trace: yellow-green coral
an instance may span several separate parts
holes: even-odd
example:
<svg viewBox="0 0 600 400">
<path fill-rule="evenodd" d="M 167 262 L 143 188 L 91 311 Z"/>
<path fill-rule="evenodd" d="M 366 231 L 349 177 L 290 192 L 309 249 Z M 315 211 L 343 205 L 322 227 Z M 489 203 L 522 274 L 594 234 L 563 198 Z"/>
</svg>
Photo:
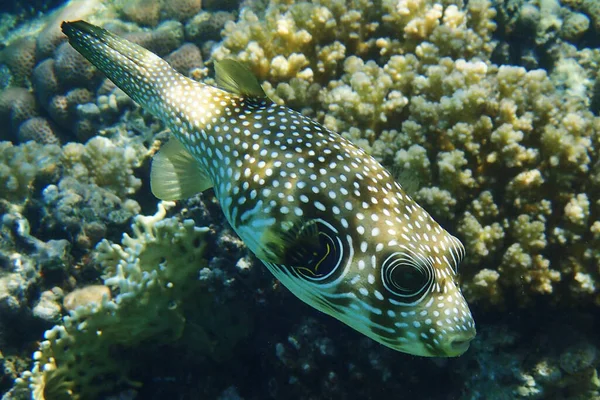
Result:
<svg viewBox="0 0 600 400">
<path fill-rule="evenodd" d="M 15 395 L 31 392 L 34 399 L 94 399 L 119 387 L 137 385 L 131 380 L 135 365 L 135 359 L 120 357 L 117 349 L 130 350 L 145 346 L 165 344 L 178 340 L 179 344 L 192 349 L 196 355 L 206 355 L 219 360 L 231 353 L 233 344 L 246 335 L 251 326 L 243 312 L 244 306 L 236 300 L 224 301 L 218 313 L 214 313 L 217 306 L 206 287 L 207 283 L 199 278 L 199 271 L 207 269 L 205 236 L 210 229 L 195 226 L 193 221 L 166 217 L 168 208 L 173 207 L 174 203 L 159 203 L 157 214 L 150 216 L 137 216 L 132 226 L 132 235 L 123 234 L 121 246 L 104 240 L 95 248 L 94 257 L 104 272 L 104 282 L 116 296 L 111 299 L 105 286 L 99 286 L 92 294 L 79 295 L 79 300 L 70 301 L 75 308 L 63 318 L 62 323 L 47 331 L 38 351 L 34 355 L 34 367 L 17 380 Z"/>
<path fill-rule="evenodd" d="M 174 219 L 165 219 L 167 209 L 161 204 L 156 215 L 146 217 L 140 216 L 135 219 L 133 236 L 124 235 L 122 247 L 103 240 L 97 247 L 96 258 L 105 270 L 105 283 L 118 294 L 114 300 L 104 297 L 101 304 L 93 303 L 79 306 L 63 319 L 62 324 L 58 325 L 45 333 L 45 339 L 34 356 L 34 367 L 17 380 L 17 386 L 24 390 L 28 387 L 35 399 L 92 399 L 123 384 L 132 384 L 128 381 L 131 365 L 126 359 L 119 359 L 114 352 L 115 345 L 130 349 L 148 339 L 163 341 L 168 341 L 182 334 L 184 319 L 181 309 L 182 303 L 189 291 L 198 281 L 194 279 L 203 262 L 205 228 L 196 228 L 191 220 L 180 222 Z"/>
</svg>

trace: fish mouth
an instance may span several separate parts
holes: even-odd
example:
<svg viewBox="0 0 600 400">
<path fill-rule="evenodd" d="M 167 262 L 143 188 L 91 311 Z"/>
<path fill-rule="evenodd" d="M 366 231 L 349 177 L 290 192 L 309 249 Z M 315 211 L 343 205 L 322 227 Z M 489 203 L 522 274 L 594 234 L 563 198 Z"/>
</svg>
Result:
<svg viewBox="0 0 600 400">
<path fill-rule="evenodd" d="M 470 346 L 471 339 L 466 339 L 464 340 L 456 340 L 452 342 L 451 342 L 449 347 L 452 351 L 452 352 L 457 354 L 458 355 L 462 354 L 467 351 Z"/>
<path fill-rule="evenodd" d="M 475 331 L 464 334 L 460 334 L 450 339 L 444 349 L 447 356 L 452 357 L 459 356 L 463 354 L 469 349 L 471 341 L 475 338 Z"/>
</svg>

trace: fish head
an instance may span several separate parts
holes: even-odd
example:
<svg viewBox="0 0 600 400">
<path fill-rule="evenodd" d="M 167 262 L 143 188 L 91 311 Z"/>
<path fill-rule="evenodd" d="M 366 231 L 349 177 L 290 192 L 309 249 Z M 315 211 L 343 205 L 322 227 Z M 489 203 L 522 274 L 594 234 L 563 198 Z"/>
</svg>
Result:
<svg viewBox="0 0 600 400">
<path fill-rule="evenodd" d="M 464 248 L 460 241 L 445 230 L 423 209 L 404 193 L 390 190 L 372 201 L 347 204 L 346 212 L 341 211 L 345 206 L 320 198 L 321 207 L 333 211 L 303 222 L 301 228 L 289 230 L 294 238 L 284 254 L 285 261 L 278 263 L 265 262 L 271 271 L 297 296 L 314 307 L 338 319 L 374 340 L 396 350 L 413 355 L 435 357 L 452 357 L 462 355 L 467 349 L 476 332 L 473 318 L 458 283 L 458 265 L 464 256 Z M 305 216 L 310 212 L 309 208 L 305 208 Z"/>
</svg>

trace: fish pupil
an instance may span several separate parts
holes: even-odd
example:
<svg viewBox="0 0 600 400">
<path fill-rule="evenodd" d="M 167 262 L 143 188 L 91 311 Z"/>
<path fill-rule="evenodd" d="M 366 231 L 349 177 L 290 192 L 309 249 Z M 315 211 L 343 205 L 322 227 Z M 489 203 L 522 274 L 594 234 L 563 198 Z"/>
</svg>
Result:
<svg viewBox="0 0 600 400">
<path fill-rule="evenodd" d="M 427 282 L 427 277 L 423 270 L 408 263 L 401 263 L 396 265 L 391 274 L 390 279 L 397 290 L 402 293 L 408 295 L 416 293 L 424 287 Z"/>
</svg>

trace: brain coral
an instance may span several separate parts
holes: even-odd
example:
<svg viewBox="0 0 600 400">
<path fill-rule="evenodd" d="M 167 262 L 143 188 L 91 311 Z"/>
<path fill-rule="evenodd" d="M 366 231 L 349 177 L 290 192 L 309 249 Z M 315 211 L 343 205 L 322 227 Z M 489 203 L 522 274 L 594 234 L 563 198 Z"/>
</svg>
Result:
<svg viewBox="0 0 600 400">
<path fill-rule="evenodd" d="M 191 43 L 185 43 L 180 47 L 165 58 L 173 68 L 184 75 L 189 76 L 190 70 L 203 67 L 202 55 L 199 48 L 195 45 Z"/>
<path fill-rule="evenodd" d="M 171 20 L 162 23 L 155 29 L 151 31 L 143 31 L 130 33 L 125 35 L 127 39 L 144 47 L 161 56 L 165 56 L 178 48 L 182 44 L 184 36 L 184 27 L 180 22 Z"/>
<path fill-rule="evenodd" d="M 219 40 L 221 31 L 227 21 L 235 20 L 232 14 L 224 11 L 218 11 L 216 12 L 202 12 L 196 15 L 196 16 L 186 23 L 185 28 L 186 39 L 196 43 L 200 43 L 211 40 Z"/>
<path fill-rule="evenodd" d="M 16 40 L 0 52 L 0 64 L 6 64 L 8 67 L 12 75 L 12 84 L 19 86 L 28 86 L 32 71 L 36 64 L 36 43 L 34 37 L 24 37 Z"/>
<path fill-rule="evenodd" d="M 125 19 L 132 21 L 143 26 L 153 27 L 157 25 L 160 19 L 161 9 L 161 2 L 157 1 L 138 0 L 126 1 L 118 9 L 119 11 Z"/>
<path fill-rule="evenodd" d="M 201 0 L 168 0 L 163 2 L 164 12 L 167 19 L 173 19 L 179 21 L 184 21 L 191 18 L 199 12 L 201 8 L 202 2 Z"/>
<path fill-rule="evenodd" d="M 85 87 L 93 87 L 94 83 L 98 81 L 99 75 L 95 67 L 90 63 L 71 46 L 67 43 L 63 43 L 57 48 L 54 66 L 54 70 L 59 81 L 66 86 Z"/>
<path fill-rule="evenodd" d="M 37 97 L 42 104 L 46 105 L 52 96 L 59 93 L 61 86 L 55 73 L 54 66 L 55 60 L 52 58 L 45 60 L 37 65 L 33 71 L 32 78 L 33 85 Z"/>
<path fill-rule="evenodd" d="M 18 140 L 22 143 L 31 140 L 43 144 L 59 144 L 59 139 L 56 134 L 55 129 L 53 129 L 52 125 L 46 118 L 40 117 L 35 117 L 30 119 L 29 119 L 20 125 L 17 135 Z"/>
<path fill-rule="evenodd" d="M 465 242 L 468 256 L 461 266 L 467 297 L 496 304 L 512 299 L 523 305 L 534 296 L 560 292 L 551 298 L 556 301 L 582 300 L 600 302 L 598 293 L 600 257 L 599 199 L 600 167 L 598 160 L 600 120 L 588 110 L 590 85 L 578 85 L 575 79 L 587 66 L 574 61 L 558 63 L 557 71 L 549 76 L 545 71 L 494 65 L 490 60 L 496 44 L 492 39 L 495 12 L 489 1 L 433 1 L 425 0 L 383 1 L 381 8 L 371 7 L 368 2 L 350 1 L 347 8 L 335 1 L 285 3 L 271 1 L 262 20 L 247 8 L 236 23 L 226 23 L 223 42 L 212 55 L 218 59 L 231 55 L 245 62 L 264 82 L 264 87 L 272 98 L 316 116 L 327 126 L 356 142 L 402 176 L 413 196 Z M 418 183 L 414 189 L 409 187 L 412 180 Z M 524 294 L 514 298 L 514 291 Z"/>
<path fill-rule="evenodd" d="M 34 95 L 29 90 L 19 87 L 10 87 L 0 92 L 0 122 L 5 128 L 1 131 L 8 137 L 4 137 L 5 140 L 11 140 L 16 138 L 20 125 L 25 121 L 33 117 L 38 116 L 38 110 Z"/>
</svg>

